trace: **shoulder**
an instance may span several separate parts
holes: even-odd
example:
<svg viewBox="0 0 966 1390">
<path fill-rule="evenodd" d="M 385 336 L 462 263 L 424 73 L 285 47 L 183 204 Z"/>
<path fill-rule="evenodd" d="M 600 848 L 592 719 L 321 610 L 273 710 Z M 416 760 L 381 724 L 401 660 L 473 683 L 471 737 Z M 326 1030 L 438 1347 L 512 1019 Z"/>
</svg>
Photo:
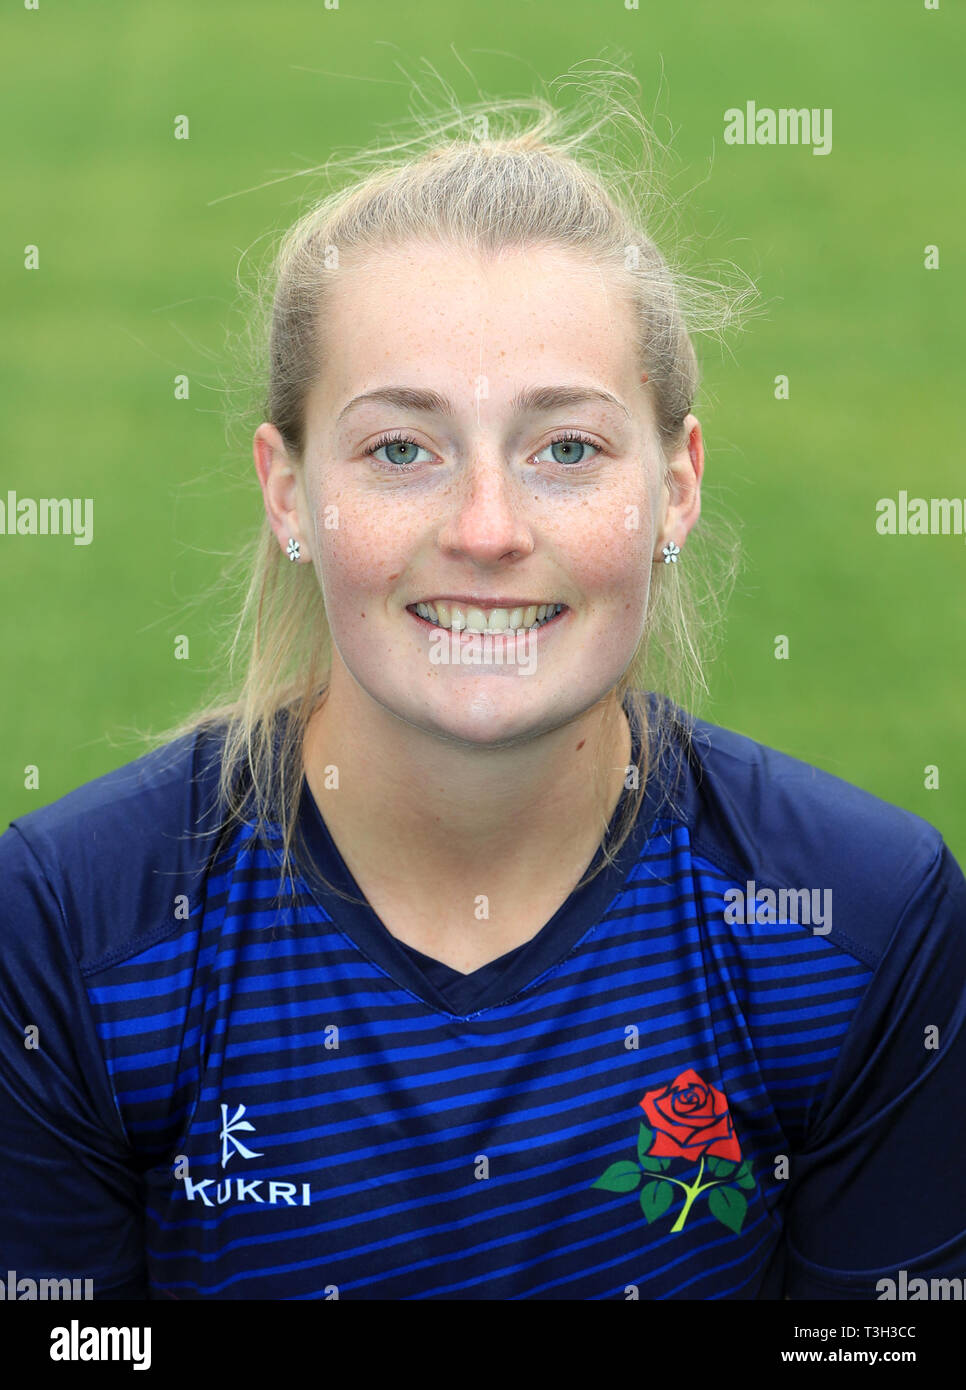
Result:
<svg viewBox="0 0 966 1390">
<path fill-rule="evenodd" d="M 0 874 L 13 899 L 7 921 L 38 911 L 59 919 L 60 927 L 68 933 L 75 956 L 82 965 L 95 963 L 172 928 L 174 899 L 182 894 L 192 903 L 212 854 L 225 832 L 225 817 L 217 798 L 224 730 L 210 727 L 183 736 L 81 786 L 49 804 L 16 818 L 0 838 Z"/>
<path fill-rule="evenodd" d="M 731 730 L 697 719 L 685 720 L 692 733 L 679 795 L 680 817 L 687 823 L 692 854 L 704 859 L 737 885 L 793 892 L 827 892 L 835 914 L 831 938 L 871 965 L 878 962 L 903 917 L 931 914 L 935 898 L 952 888 L 960 894 L 963 876 L 938 830 L 924 819 L 812 765 Z"/>
</svg>

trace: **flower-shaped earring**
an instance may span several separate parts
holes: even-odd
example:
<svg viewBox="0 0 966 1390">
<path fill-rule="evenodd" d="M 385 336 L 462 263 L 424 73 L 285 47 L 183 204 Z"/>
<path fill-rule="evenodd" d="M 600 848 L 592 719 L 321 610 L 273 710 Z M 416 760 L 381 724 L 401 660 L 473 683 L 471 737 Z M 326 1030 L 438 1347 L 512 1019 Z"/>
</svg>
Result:
<svg viewBox="0 0 966 1390">
<path fill-rule="evenodd" d="M 679 548 L 673 541 L 666 544 L 662 551 L 665 564 L 672 563 L 677 563 L 678 555 L 681 553 Z"/>
<path fill-rule="evenodd" d="M 290 537 L 287 546 L 287 553 L 291 561 L 296 562 L 300 557 L 301 548 L 299 540 Z"/>
</svg>

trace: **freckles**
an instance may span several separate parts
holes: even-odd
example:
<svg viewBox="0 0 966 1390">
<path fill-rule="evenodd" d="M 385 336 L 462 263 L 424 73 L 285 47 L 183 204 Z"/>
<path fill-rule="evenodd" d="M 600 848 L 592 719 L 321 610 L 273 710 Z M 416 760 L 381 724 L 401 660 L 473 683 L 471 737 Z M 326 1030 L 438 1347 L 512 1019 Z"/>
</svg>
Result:
<svg viewBox="0 0 966 1390">
<path fill-rule="evenodd" d="M 612 527 L 602 528 L 594 539 L 588 539 L 586 547 L 582 547 L 575 561 L 579 566 L 582 583 L 605 590 L 617 585 L 624 588 L 632 577 L 646 569 L 646 557 L 648 553 L 637 533 L 625 531 L 622 524 L 617 532 Z"/>
</svg>

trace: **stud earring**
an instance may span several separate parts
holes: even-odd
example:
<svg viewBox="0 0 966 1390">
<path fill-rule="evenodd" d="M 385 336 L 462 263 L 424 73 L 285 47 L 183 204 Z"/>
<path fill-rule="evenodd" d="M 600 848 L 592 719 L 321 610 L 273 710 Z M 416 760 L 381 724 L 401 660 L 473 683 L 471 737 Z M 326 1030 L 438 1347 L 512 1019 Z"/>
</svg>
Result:
<svg viewBox="0 0 966 1390">
<path fill-rule="evenodd" d="M 296 562 L 300 557 L 301 549 L 300 542 L 294 538 L 290 537 L 287 546 L 287 553 L 291 561 Z"/>
<path fill-rule="evenodd" d="M 677 563 L 678 556 L 681 552 L 680 548 L 673 541 L 665 545 L 662 551 L 665 564 L 672 563 Z"/>
</svg>

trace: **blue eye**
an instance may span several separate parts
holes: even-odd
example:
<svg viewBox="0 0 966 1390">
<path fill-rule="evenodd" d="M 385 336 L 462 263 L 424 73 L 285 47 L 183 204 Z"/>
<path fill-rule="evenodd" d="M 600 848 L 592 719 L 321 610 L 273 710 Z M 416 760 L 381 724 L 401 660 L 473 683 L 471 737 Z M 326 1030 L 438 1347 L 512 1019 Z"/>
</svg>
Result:
<svg viewBox="0 0 966 1390">
<path fill-rule="evenodd" d="M 415 439 L 411 439 L 406 435 L 385 435 L 374 443 L 373 448 L 365 450 L 368 455 L 377 456 L 380 449 L 394 449 L 403 453 L 404 457 L 391 457 L 374 460 L 396 473 L 403 473 L 421 463 L 431 463 L 432 456 L 428 449 L 421 449 Z M 414 459 L 411 449 L 424 454 L 426 459 Z"/>
<path fill-rule="evenodd" d="M 586 454 L 587 449 L 595 450 L 595 456 L 601 452 L 600 448 L 587 438 L 577 433 L 569 433 L 560 436 L 534 456 L 538 462 L 551 462 L 566 468 L 582 465 L 590 461 Z M 545 460 L 541 457 L 547 449 L 554 450 L 552 459 Z"/>
</svg>

